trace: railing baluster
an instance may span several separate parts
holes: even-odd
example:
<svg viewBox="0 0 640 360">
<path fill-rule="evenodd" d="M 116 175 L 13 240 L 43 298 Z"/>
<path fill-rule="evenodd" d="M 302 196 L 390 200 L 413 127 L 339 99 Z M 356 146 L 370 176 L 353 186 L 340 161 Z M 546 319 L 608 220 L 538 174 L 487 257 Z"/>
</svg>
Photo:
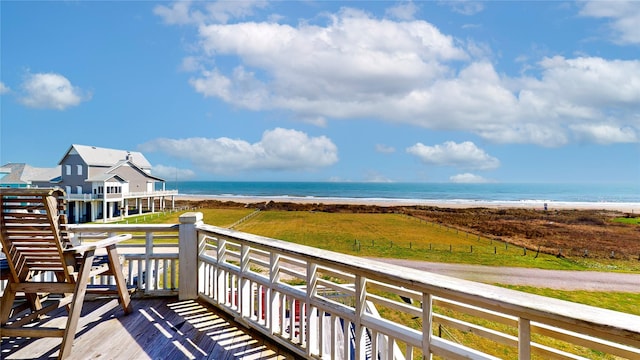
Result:
<svg viewBox="0 0 640 360">
<path fill-rule="evenodd" d="M 350 322 L 347 318 L 342 318 L 343 344 L 343 359 L 350 359 L 351 337 L 352 339 L 350 328 Z"/>
<path fill-rule="evenodd" d="M 217 283 L 218 301 L 219 304 L 228 304 L 228 281 L 226 271 L 219 266 L 226 262 L 226 240 L 223 238 L 217 238 L 217 263 L 218 279 Z"/>
<path fill-rule="evenodd" d="M 316 347 L 318 343 L 314 340 L 317 335 L 317 322 L 311 322 L 315 312 L 312 308 L 311 300 L 316 296 L 316 289 L 318 276 L 317 271 L 318 267 L 316 263 L 307 262 L 306 275 L 307 275 L 306 280 L 307 284 L 306 289 L 306 296 L 304 301 L 306 312 L 305 321 L 306 325 L 303 328 L 301 324 L 301 332 L 304 331 L 304 337 L 303 346 L 306 345 L 307 355 L 311 355 L 317 353 Z M 301 323 L 302 321 L 302 315 L 301 317 Z"/>
<path fill-rule="evenodd" d="M 162 274 L 163 272 L 163 284 L 162 289 L 168 289 L 168 260 L 166 259 L 162 259 L 163 269 Z"/>
<path fill-rule="evenodd" d="M 239 298 L 239 311 L 241 316 L 246 318 L 251 316 L 251 308 L 252 287 L 250 281 L 242 275 L 248 273 L 249 269 L 249 255 L 250 247 L 245 244 L 241 244 L 240 265 L 240 275 L 238 276 Z"/>
<path fill-rule="evenodd" d="M 338 320 L 338 318 L 333 314 L 331 314 L 330 318 L 330 330 L 331 336 L 330 341 L 331 339 L 330 348 L 330 359 L 333 359 L 338 357 L 338 345 L 337 347 L 338 339 L 338 334 L 336 324 Z"/>
<path fill-rule="evenodd" d="M 143 270 L 143 266 L 145 266 L 145 264 L 146 260 L 142 259 L 138 259 L 137 263 L 138 263 L 137 277 L 138 279 L 138 289 L 143 289 L 145 294 L 148 292 L 147 285 L 145 282 L 146 280 L 146 274 Z"/>
<path fill-rule="evenodd" d="M 376 353 L 377 355 L 378 353 L 378 332 L 374 330 L 372 330 L 371 333 L 371 345 L 372 355 L 372 359 L 377 359 Z M 424 358 L 427 359 L 429 358 Z"/>
<path fill-rule="evenodd" d="M 279 263 L 280 255 L 272 252 L 269 258 L 270 265 L 269 268 L 269 285 L 267 297 L 270 305 L 267 314 L 267 324 L 269 324 L 269 330 L 271 334 L 282 334 L 282 315 L 283 311 L 281 311 L 280 301 L 281 301 L 279 292 L 275 291 L 274 285 L 278 282 L 279 276 Z"/>
<path fill-rule="evenodd" d="M 362 359 L 364 353 L 362 344 L 363 330 L 362 321 L 362 317 L 364 314 L 366 306 L 366 295 L 367 297 L 366 282 L 367 282 L 366 278 L 360 275 L 356 275 L 355 284 L 355 302 L 355 322 L 354 320 L 355 353 L 356 359 Z"/>
<path fill-rule="evenodd" d="M 423 359 L 431 359 L 431 341 L 433 333 L 432 328 L 433 304 L 433 300 L 431 294 L 423 293 L 422 296 L 422 347 Z"/>
<path fill-rule="evenodd" d="M 177 261 L 175 259 L 171 259 L 171 288 L 172 290 L 177 289 L 176 278 Z"/>
<path fill-rule="evenodd" d="M 531 333 L 530 320 L 520 317 L 518 320 L 518 360 L 529 360 L 531 357 Z"/>
<path fill-rule="evenodd" d="M 152 276 L 152 270 L 151 268 L 152 264 L 150 258 L 153 253 L 153 232 L 146 232 L 145 241 L 145 271 L 143 275 L 145 279 L 145 292 L 155 289 L 151 285 L 154 280 Z M 139 281 L 143 278 L 139 275 Z"/>
</svg>

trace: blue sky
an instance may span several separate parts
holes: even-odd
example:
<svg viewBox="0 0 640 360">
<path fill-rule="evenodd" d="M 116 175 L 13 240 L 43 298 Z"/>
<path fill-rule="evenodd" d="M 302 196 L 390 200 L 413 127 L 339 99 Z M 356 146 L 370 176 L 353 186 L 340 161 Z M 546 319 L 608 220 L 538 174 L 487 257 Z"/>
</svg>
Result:
<svg viewBox="0 0 640 360">
<path fill-rule="evenodd" d="M 197 180 L 463 182 L 640 182 L 640 1 L 531 1 L 416 1 L 412 2 L 248 1 L 213 2 L 87 1 L 0 2 L 1 49 L 0 80 L 1 106 L 0 163 L 17 162 L 39 167 L 55 167 L 72 143 L 143 152 L 152 164 L 154 174 L 168 179 Z"/>
</svg>

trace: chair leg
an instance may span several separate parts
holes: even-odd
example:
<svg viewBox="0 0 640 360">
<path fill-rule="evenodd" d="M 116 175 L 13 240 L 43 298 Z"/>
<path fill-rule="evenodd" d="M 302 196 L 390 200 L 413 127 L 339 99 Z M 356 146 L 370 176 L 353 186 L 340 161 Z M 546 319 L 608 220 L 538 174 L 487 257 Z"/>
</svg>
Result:
<svg viewBox="0 0 640 360">
<path fill-rule="evenodd" d="M 120 302 L 125 314 L 130 314 L 133 310 L 126 284 L 126 280 L 124 278 L 122 268 L 115 244 L 107 247 L 107 251 L 109 264 L 109 267 L 115 278 L 118 293 Z"/>
<path fill-rule="evenodd" d="M 78 322 L 80 317 L 83 304 L 91 271 L 91 267 L 93 262 L 94 254 L 93 250 L 85 251 L 75 288 L 75 289 L 68 316 L 64 334 L 60 348 L 58 359 L 64 359 L 70 354 L 77 329 Z"/>
<path fill-rule="evenodd" d="M 11 314 L 12 309 L 16 294 L 16 291 L 12 281 L 9 280 L 3 294 L 2 298 L 0 302 L 0 325 L 5 325 L 8 321 Z"/>
</svg>

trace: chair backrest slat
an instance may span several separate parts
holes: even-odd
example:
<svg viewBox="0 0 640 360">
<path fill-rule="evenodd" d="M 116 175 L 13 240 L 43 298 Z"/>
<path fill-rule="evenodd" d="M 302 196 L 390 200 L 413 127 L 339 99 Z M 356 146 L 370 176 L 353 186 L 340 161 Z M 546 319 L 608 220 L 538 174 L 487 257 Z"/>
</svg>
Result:
<svg viewBox="0 0 640 360">
<path fill-rule="evenodd" d="M 14 280 L 22 282 L 26 281 L 32 272 L 41 271 L 52 271 L 64 273 L 65 278 L 69 277 L 63 251 L 69 242 L 60 231 L 60 223 L 65 221 L 64 215 L 59 214 L 65 209 L 64 192 L 59 189 L 0 189 L 1 205 L 2 209 L 0 217 L 2 247 L 7 257 Z"/>
</svg>

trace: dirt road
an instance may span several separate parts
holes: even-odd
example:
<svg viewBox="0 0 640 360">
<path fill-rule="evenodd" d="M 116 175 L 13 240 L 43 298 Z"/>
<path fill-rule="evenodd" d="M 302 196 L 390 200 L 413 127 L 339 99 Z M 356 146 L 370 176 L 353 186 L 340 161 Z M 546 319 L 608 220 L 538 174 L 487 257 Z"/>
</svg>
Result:
<svg viewBox="0 0 640 360">
<path fill-rule="evenodd" d="M 607 272 L 548 270 L 525 268 L 503 267 L 494 267 L 478 265 L 450 264 L 398 259 L 375 258 L 379 261 L 449 276 L 490 284 L 526 285 L 538 287 L 568 290 L 611 291 L 640 293 L 640 274 L 615 273 Z"/>
</svg>

